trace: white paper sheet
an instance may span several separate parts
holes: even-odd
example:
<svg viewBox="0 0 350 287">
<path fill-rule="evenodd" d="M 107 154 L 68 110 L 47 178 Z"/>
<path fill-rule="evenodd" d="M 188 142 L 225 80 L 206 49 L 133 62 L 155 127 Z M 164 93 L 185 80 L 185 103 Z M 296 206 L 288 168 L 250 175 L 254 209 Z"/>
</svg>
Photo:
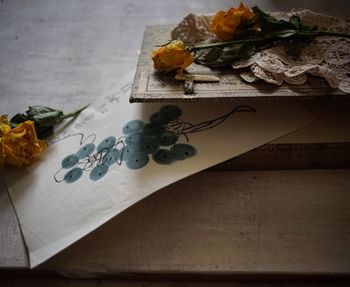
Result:
<svg viewBox="0 0 350 287">
<path fill-rule="evenodd" d="M 296 103 L 285 101 L 264 101 L 248 104 L 235 102 L 229 103 L 187 103 L 166 105 L 162 104 L 129 104 L 128 99 L 133 75 L 127 75 L 106 97 L 102 97 L 88 108 L 76 119 L 71 128 L 67 129 L 54 140 L 50 146 L 33 165 L 23 170 L 11 170 L 6 173 L 10 194 L 14 204 L 29 252 L 30 266 L 35 267 L 63 249 L 75 242 L 136 202 L 156 191 L 183 178 L 264 144 L 311 123 L 314 118 Z"/>
</svg>

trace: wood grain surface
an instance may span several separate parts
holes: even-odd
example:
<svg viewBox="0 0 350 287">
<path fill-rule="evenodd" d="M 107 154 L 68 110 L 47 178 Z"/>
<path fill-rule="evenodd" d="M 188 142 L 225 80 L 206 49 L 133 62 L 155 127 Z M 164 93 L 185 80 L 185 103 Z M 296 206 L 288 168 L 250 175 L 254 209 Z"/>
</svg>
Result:
<svg viewBox="0 0 350 287">
<path fill-rule="evenodd" d="M 283 273 L 308 274 L 350 274 L 350 215 L 349 202 L 350 170 L 297 170 L 291 171 L 204 172 L 190 177 L 161 190 L 133 206 L 72 246 L 42 265 L 39 269 L 50 270 L 60 270 L 70 275 L 95 274 L 141 274 L 154 273 L 158 274 L 185 273 L 219 274 L 266 273 L 279 274 Z"/>
<path fill-rule="evenodd" d="M 57 270 L 80 273 L 147 272 L 299 272 L 305 274 L 315 272 L 337 274 L 349 273 L 349 181 L 349 170 L 320 170 L 316 171 L 224 172 L 202 173 L 163 190 L 130 209 L 42 266 L 43 270 Z M 82 0 L 69 1 L 39 0 L 28 1 L 12 0 L 2 0 L 0 6 L 0 113 L 12 115 L 26 110 L 29 105 L 42 104 L 69 111 L 79 108 L 107 92 L 123 74 L 136 66 L 138 56 L 145 25 L 178 23 L 188 12 L 210 13 L 236 5 L 238 1 L 183 0 L 179 1 L 165 0 L 142 1 Z M 0 184 L 0 268 L 26 268 L 28 264 L 22 237 L 6 188 L 1 179 Z M 260 7 L 268 11 L 287 11 L 294 7 L 306 8 L 348 19 L 350 1 L 301 1 L 265 1 L 258 2 Z M 245 1 L 249 6 L 257 1 Z"/>
<path fill-rule="evenodd" d="M 201 282 L 183 281 L 179 282 L 161 281 L 134 281 L 130 282 L 107 279 L 79 279 L 55 278 L 37 279 L 39 278 L 21 279 L 5 279 L 0 282 L 0 287 L 48 287 L 46 286 L 55 287 L 63 287 L 67 286 L 74 287 L 274 287 L 278 286 L 289 287 L 334 287 L 335 283 L 319 283 L 321 282 L 304 284 L 296 283 L 259 283 L 255 282 L 245 283 L 239 282 L 235 283 L 229 282 Z M 347 287 L 346 283 L 339 283 L 335 286 L 341 287 L 342 286 Z"/>
</svg>

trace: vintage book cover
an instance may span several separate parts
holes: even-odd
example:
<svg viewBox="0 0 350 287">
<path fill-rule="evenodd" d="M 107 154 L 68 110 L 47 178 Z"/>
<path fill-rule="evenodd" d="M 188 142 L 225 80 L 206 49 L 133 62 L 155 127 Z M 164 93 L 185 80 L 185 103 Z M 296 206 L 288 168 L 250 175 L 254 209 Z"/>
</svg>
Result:
<svg viewBox="0 0 350 287">
<path fill-rule="evenodd" d="M 236 101 L 242 99 L 249 99 L 253 102 L 266 99 L 283 100 L 287 98 L 294 98 L 306 107 L 319 118 L 319 121 L 304 129 L 285 138 L 272 142 L 240 156 L 220 164 L 211 169 L 217 170 L 228 169 L 283 169 L 306 168 L 350 168 L 350 129 L 346 123 L 350 121 L 350 117 L 346 109 L 350 103 L 343 92 L 330 88 L 328 84 L 323 78 L 311 77 L 305 84 L 298 86 L 286 84 L 278 86 L 261 81 L 257 83 L 245 83 L 233 69 L 225 70 L 213 70 L 197 65 L 192 65 L 187 69 L 189 72 L 215 75 L 220 77 L 220 83 L 201 83 L 195 84 L 195 95 L 187 95 L 183 94 L 183 83 L 175 80 L 173 76 L 156 73 L 153 67 L 151 52 L 157 46 L 168 42 L 170 38 L 170 31 L 175 27 L 172 25 L 159 25 L 146 27 L 130 98 L 130 102 L 192 102 L 215 101 Z"/>
<path fill-rule="evenodd" d="M 195 93 L 190 95 L 185 95 L 183 89 L 183 82 L 175 80 L 173 75 L 166 75 L 155 72 L 151 55 L 152 51 L 157 47 L 170 41 L 170 33 L 174 26 L 172 25 L 159 25 L 155 26 L 147 26 L 145 32 L 130 98 L 130 102 L 154 102 L 203 101 L 207 100 L 218 101 L 232 100 L 246 98 L 260 99 L 275 98 L 284 98 L 288 97 L 303 98 L 329 96 L 347 96 L 344 92 L 330 87 L 325 79 L 308 75 L 308 80 L 305 84 L 296 86 L 284 83 L 283 85 L 278 86 L 261 81 L 254 83 L 247 83 L 242 80 L 237 70 L 229 69 L 218 69 L 214 70 L 201 66 L 193 64 L 185 70 L 191 73 L 214 75 L 220 77 L 220 82 L 210 83 L 195 83 Z"/>
</svg>

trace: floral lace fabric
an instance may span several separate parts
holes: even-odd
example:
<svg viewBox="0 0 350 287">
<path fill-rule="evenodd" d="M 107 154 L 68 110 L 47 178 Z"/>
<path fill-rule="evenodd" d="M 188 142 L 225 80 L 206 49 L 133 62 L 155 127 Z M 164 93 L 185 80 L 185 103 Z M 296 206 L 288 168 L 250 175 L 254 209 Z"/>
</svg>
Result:
<svg viewBox="0 0 350 287">
<path fill-rule="evenodd" d="M 240 75 L 246 82 L 254 82 L 260 80 L 277 85 L 281 85 L 285 82 L 294 85 L 303 85 L 307 80 L 309 75 L 321 77 L 325 79 L 332 88 L 337 88 L 346 93 L 350 93 L 350 40 L 337 37 L 318 37 L 302 50 L 302 54 L 298 57 L 293 57 L 286 53 L 286 46 L 289 43 L 281 43 L 271 48 L 258 52 L 253 56 L 247 60 L 238 61 L 231 64 L 234 69 L 241 69 Z M 199 16 L 194 14 L 189 14 L 171 33 L 172 39 L 182 39 L 185 43 L 212 42 L 217 40 L 212 32 L 209 31 L 210 16 L 206 15 Z M 321 30 L 339 32 L 350 34 L 350 22 L 331 16 L 315 13 L 309 10 L 304 10 L 296 9 L 289 12 L 282 12 L 270 13 L 278 19 L 288 20 L 290 16 L 297 15 L 301 18 L 301 22 L 307 25 L 316 26 Z"/>
</svg>

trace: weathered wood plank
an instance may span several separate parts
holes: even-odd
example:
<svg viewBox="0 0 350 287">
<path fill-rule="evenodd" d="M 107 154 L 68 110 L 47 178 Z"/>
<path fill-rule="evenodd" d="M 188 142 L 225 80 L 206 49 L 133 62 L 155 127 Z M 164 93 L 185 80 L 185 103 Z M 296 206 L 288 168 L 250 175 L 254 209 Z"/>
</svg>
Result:
<svg viewBox="0 0 350 287">
<path fill-rule="evenodd" d="M 7 188 L 3 176 L 1 168 L 0 170 L 0 262 L 1 262 L 0 266 L 6 268 L 12 267 L 16 268 L 20 268 L 27 267 L 28 263 L 25 245 L 15 213 L 7 191 Z"/>
<path fill-rule="evenodd" d="M 219 9 L 225 9 L 234 4 L 231 0 L 223 1 L 200 0 L 188 1 L 156 0 L 148 2 L 123 0 L 84 1 L 80 0 L 73 1 L 35 0 L 31 1 L 5 0 L 0 3 L 0 113 L 14 114 L 25 110 L 29 105 L 42 104 L 70 111 L 92 101 L 96 96 L 108 93 L 110 88 L 126 71 L 135 68 L 137 60 L 137 50 L 139 49 L 145 25 L 165 24 L 179 22 L 188 12 L 211 13 Z M 0 267 L 17 267 L 26 266 L 26 256 L 22 238 L 14 212 L 2 185 L 0 191 Z M 305 8 L 342 17 L 348 17 L 350 2 L 339 0 L 306 1 L 300 0 L 279 2 L 266 0 L 258 2 L 261 8 L 272 11 L 285 11 L 295 7 Z M 156 225 L 162 225 L 162 219 L 151 212 L 150 216 L 145 216 L 146 224 L 150 224 L 150 220 L 160 221 Z M 163 254 L 181 260 L 184 251 Z M 331 259 L 336 261 L 339 253 L 332 253 L 325 245 L 325 251 Z M 199 208 L 201 197 L 192 199 L 195 203 L 192 209 Z M 117 242 L 126 243 L 129 239 L 124 233 Z M 191 254 L 193 263 L 199 247 L 195 247 Z M 142 245 L 138 246 L 136 242 L 138 238 L 130 239 L 132 245 L 142 249 Z M 136 215 L 137 225 L 142 225 L 139 211 Z M 127 252 L 123 252 L 120 260 L 127 262 Z M 109 261 L 104 263 L 100 254 L 100 263 L 108 268 Z M 163 204 L 166 198 L 159 202 L 151 203 L 155 206 Z M 122 231 L 129 230 L 122 225 L 116 229 Z M 60 262 L 68 259 L 58 259 L 57 268 L 61 268 Z M 108 233 L 103 226 L 102 232 L 108 239 Z M 339 241 L 326 240 L 325 243 L 333 244 Z M 97 241 L 97 245 L 102 249 L 103 241 Z M 198 225 L 205 229 L 204 222 L 199 221 Z M 245 1 L 249 5 L 256 4 L 256 1 Z M 142 233 L 135 232 L 133 236 L 144 236 Z M 226 216 L 232 216 L 230 206 Z M 71 252 L 72 256 L 77 252 L 74 246 Z M 339 182 L 333 178 L 334 183 L 336 188 Z M 109 241 L 104 252 L 112 245 Z M 215 232 L 210 236 L 215 240 Z M 232 189 L 229 183 L 227 192 Z M 143 246 L 149 248 L 146 241 Z M 151 229 L 145 236 L 150 236 Z M 175 219 L 168 218 L 169 223 Z M 207 226 L 214 229 L 219 227 Z M 177 262 L 171 258 L 170 262 Z M 328 236 L 333 236 L 331 231 Z M 114 271 L 119 266 L 114 266 Z M 103 236 L 97 233 L 97 237 Z M 79 270 L 83 270 L 83 264 Z M 221 184 L 226 185 L 224 180 Z M 190 228 L 187 223 L 185 227 Z"/>
<path fill-rule="evenodd" d="M 0 282 L 0 286 L 9 287 L 44 287 L 48 286 L 59 287 L 64 287 L 68 286 L 73 287 L 248 287 L 272 287 L 281 286 L 280 283 L 248 283 L 217 282 L 198 282 L 184 281 L 180 282 L 160 281 L 134 281 L 130 282 L 124 281 L 119 281 L 104 279 L 96 280 L 98 279 L 62 279 L 52 278 L 40 279 L 34 278 L 28 279 L 6 279 Z M 319 287 L 321 283 L 310 283 L 306 284 L 294 283 L 283 283 L 283 287 Z M 321 287 L 347 286 L 344 284 L 336 285 L 333 283 L 322 283 Z"/>
<path fill-rule="evenodd" d="M 207 274 L 214 272 L 218 274 L 266 273 L 279 274 L 350 274 L 350 192 L 350 170 L 297 170 L 291 171 L 204 172 L 196 175 L 165 188 L 133 206 L 94 232 L 42 265 L 39 269 L 50 270 L 59 270 L 67 274 L 81 276 L 89 274 L 109 275 L 114 274 L 141 274 L 145 273 L 168 274 L 198 273 Z"/>
</svg>

